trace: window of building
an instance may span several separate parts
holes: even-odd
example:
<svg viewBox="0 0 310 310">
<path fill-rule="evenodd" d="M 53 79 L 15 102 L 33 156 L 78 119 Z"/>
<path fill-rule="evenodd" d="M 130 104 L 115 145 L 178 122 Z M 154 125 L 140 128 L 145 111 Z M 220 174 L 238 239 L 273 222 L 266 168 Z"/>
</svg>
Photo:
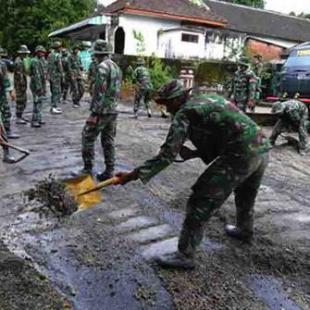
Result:
<svg viewBox="0 0 310 310">
<path fill-rule="evenodd" d="M 185 33 L 182 33 L 182 37 L 181 40 L 185 42 L 198 43 L 199 37 L 198 35 L 189 34 Z"/>
</svg>

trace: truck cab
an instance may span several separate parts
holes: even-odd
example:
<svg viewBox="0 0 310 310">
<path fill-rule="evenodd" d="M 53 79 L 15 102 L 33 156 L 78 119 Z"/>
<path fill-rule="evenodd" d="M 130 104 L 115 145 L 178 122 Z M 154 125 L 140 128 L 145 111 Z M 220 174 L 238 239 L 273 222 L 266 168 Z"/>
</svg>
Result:
<svg viewBox="0 0 310 310">
<path fill-rule="evenodd" d="M 280 76 L 280 89 L 282 93 L 286 92 L 291 99 L 298 92 L 301 98 L 310 98 L 310 41 L 296 46 L 291 49 L 288 57 L 281 71 Z"/>
</svg>

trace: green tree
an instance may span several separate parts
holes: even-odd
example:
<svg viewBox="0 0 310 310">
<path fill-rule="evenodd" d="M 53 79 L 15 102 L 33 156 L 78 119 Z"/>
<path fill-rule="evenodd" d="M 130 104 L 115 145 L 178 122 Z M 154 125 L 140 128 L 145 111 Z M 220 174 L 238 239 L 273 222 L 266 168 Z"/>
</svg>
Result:
<svg viewBox="0 0 310 310">
<path fill-rule="evenodd" d="M 32 49 L 38 44 L 46 45 L 48 40 L 48 34 L 57 29 L 78 21 L 90 15 L 94 11 L 96 0 L 0 0 L 0 44 L 8 49 L 11 53 L 15 52 L 20 44 L 26 44 Z"/>
<path fill-rule="evenodd" d="M 225 0 L 223 1 L 228 2 L 238 4 L 249 6 L 257 8 L 264 8 L 265 4 L 265 1 L 263 0 Z"/>
</svg>

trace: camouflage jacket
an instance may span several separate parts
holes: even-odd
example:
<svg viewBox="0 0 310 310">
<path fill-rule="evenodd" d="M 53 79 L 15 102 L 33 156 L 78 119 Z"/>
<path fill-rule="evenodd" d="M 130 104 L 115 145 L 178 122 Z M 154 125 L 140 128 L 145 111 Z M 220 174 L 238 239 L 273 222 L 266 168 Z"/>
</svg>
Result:
<svg viewBox="0 0 310 310">
<path fill-rule="evenodd" d="M 165 142 L 161 147 L 159 154 L 152 159 L 147 161 L 141 166 L 137 168 L 138 176 L 143 182 L 147 182 L 151 178 L 172 163 L 174 159 L 180 151 L 186 139 L 190 140 L 196 148 L 200 158 L 206 163 L 210 162 L 218 156 L 224 156 L 232 159 L 241 157 L 245 159 L 268 151 L 271 147 L 269 141 L 264 135 L 262 131 L 249 117 L 244 114 L 232 103 L 217 95 L 210 94 L 192 95 L 175 115 L 170 128 Z"/>
<path fill-rule="evenodd" d="M 50 81 L 61 79 L 63 76 L 63 70 L 61 57 L 60 53 L 56 52 L 57 51 L 52 51 L 49 56 L 48 59 L 48 74 Z"/>
<path fill-rule="evenodd" d="M 122 74 L 120 69 L 117 64 L 110 59 L 106 57 L 97 67 L 94 84 L 92 103 L 90 108 L 92 112 L 98 115 L 108 114 L 112 114 L 117 113 L 116 110 L 120 93 L 121 82 L 122 78 Z"/>
<path fill-rule="evenodd" d="M 5 96 L 6 96 L 7 90 L 8 92 L 11 88 L 11 84 L 8 75 L 7 71 L 7 67 L 5 63 L 5 62 L 0 59 L 0 97 Z"/>
<path fill-rule="evenodd" d="M 30 86 L 31 89 L 37 96 L 41 96 L 45 94 L 46 90 L 46 78 L 45 74 L 44 65 L 40 58 L 36 57 L 34 57 L 31 62 L 30 69 L 30 75 L 31 79 Z"/>
<path fill-rule="evenodd" d="M 82 63 L 80 58 L 79 55 L 77 55 L 71 54 L 68 58 L 68 70 L 71 78 L 75 79 L 83 77 L 82 76 Z"/>
<path fill-rule="evenodd" d="M 88 81 L 90 84 L 94 83 L 95 79 L 96 72 L 97 68 L 97 62 L 96 60 L 92 60 L 92 62 L 90 64 L 88 71 Z"/>
<path fill-rule="evenodd" d="M 69 56 L 62 56 L 62 63 L 63 71 L 65 75 L 65 76 L 69 76 Z"/>
<path fill-rule="evenodd" d="M 234 99 L 235 102 L 246 102 L 250 100 L 254 100 L 255 99 L 257 84 L 257 80 L 256 76 L 253 71 L 250 70 L 242 71 L 239 70 L 235 73 L 232 86 L 232 92 Z"/>
<path fill-rule="evenodd" d="M 21 93 L 22 96 L 24 92 L 25 93 L 27 89 L 27 76 L 26 71 L 25 64 L 22 58 L 18 57 L 17 57 L 14 64 L 14 87 L 16 91 L 16 93 L 17 99 Z"/>
<path fill-rule="evenodd" d="M 143 66 L 138 66 L 135 70 L 133 75 L 133 79 L 136 84 L 138 88 L 143 89 L 152 89 L 153 86 L 152 85 L 150 76 L 149 72 L 147 68 Z"/>
<path fill-rule="evenodd" d="M 283 122 L 284 122 L 288 125 L 299 126 L 300 123 L 308 120 L 308 109 L 306 105 L 302 102 L 298 100 L 292 99 L 293 100 L 289 100 L 282 102 L 278 102 L 274 104 L 272 111 L 275 113 L 278 111 L 276 111 L 277 107 L 282 111 L 279 115 L 279 116 Z"/>
</svg>

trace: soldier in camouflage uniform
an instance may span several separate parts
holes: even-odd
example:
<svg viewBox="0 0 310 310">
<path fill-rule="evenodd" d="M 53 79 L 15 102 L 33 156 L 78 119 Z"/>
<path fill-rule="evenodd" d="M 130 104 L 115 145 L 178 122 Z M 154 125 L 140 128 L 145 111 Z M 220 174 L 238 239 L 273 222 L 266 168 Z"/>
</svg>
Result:
<svg viewBox="0 0 310 310">
<path fill-rule="evenodd" d="M 69 65 L 68 60 L 69 62 L 69 53 L 67 49 L 65 48 L 61 51 L 62 64 L 64 76 L 62 83 L 62 93 L 63 103 L 66 103 L 68 93 L 70 85 L 70 80 Z"/>
<path fill-rule="evenodd" d="M 60 53 L 62 45 L 58 40 L 53 43 L 53 49 L 48 58 L 48 74 L 50 83 L 51 95 L 51 114 L 61 114 L 62 112 L 59 106 L 60 104 L 62 91 L 61 86 L 64 76 L 61 58 L 61 53 Z"/>
<path fill-rule="evenodd" d="M 15 61 L 14 68 L 14 86 L 16 94 L 16 124 L 28 124 L 23 118 L 23 114 L 26 107 L 27 101 L 27 74 L 25 64 L 25 57 L 31 53 L 26 45 L 21 45 L 18 51 L 18 56 Z"/>
<path fill-rule="evenodd" d="M 92 61 L 89 67 L 88 72 L 88 78 L 87 76 L 88 85 L 89 89 L 88 90 L 90 95 L 93 96 L 93 91 L 95 80 L 96 73 L 97 67 L 97 61 L 95 56 L 93 54 L 91 57 Z"/>
<path fill-rule="evenodd" d="M 5 56 L 5 52 L 1 46 L 0 49 L 0 145 L 2 140 L 2 139 L 7 140 L 7 136 L 6 129 L 11 127 L 10 126 L 10 119 L 6 120 L 8 123 L 5 127 L 2 121 L 2 113 L 6 110 L 4 107 L 6 104 L 8 107 L 7 96 L 7 91 L 9 90 L 10 84 L 9 77 L 8 79 L 7 73 L 7 69 L 5 64 L 1 59 L 2 56 Z M 11 156 L 9 152 L 9 148 L 4 146 L 2 146 L 3 150 L 3 162 L 9 163 L 13 163 L 15 158 Z M 14 97 L 13 93 L 10 95 Z"/>
<path fill-rule="evenodd" d="M 144 60 L 140 58 L 139 60 L 138 58 L 137 63 L 136 62 L 137 67 L 134 72 L 133 76 L 133 80 L 136 85 L 136 91 L 134 105 L 134 112 L 135 118 L 137 118 L 139 109 L 143 103 L 143 105 L 144 105 L 148 115 L 148 117 L 151 117 L 150 100 L 150 93 L 153 87 L 151 81 L 150 75 L 148 70 L 145 66 L 145 64 Z"/>
<path fill-rule="evenodd" d="M 35 57 L 32 59 L 30 67 L 30 75 L 31 79 L 30 86 L 33 96 L 33 112 L 31 126 L 36 128 L 41 127 L 41 125 L 45 123 L 42 119 L 42 112 L 41 114 L 43 99 L 46 94 L 46 78 L 44 64 L 41 59 L 44 58 L 46 51 L 43 46 L 37 46 L 35 50 Z"/>
<path fill-rule="evenodd" d="M 307 131 L 310 130 L 310 124 L 309 120 L 308 109 L 306 105 L 300 101 L 295 99 L 289 100 L 282 97 L 282 101 L 279 101 L 273 104 L 272 113 L 276 114 L 279 118 L 272 131 L 270 139 L 272 145 L 275 145 L 276 140 L 280 134 L 286 130 L 292 130 L 297 131 L 299 136 L 298 149 L 300 155 L 305 155 L 308 148 L 308 135 Z"/>
<path fill-rule="evenodd" d="M 6 56 L 6 53 L 3 48 L 0 47 L 0 112 L 2 117 L 2 121 L 6 132 L 7 138 L 14 139 L 19 138 L 19 136 L 11 132 L 11 121 L 10 123 L 11 116 L 11 112 L 9 104 L 7 98 L 7 92 L 9 92 L 12 101 L 15 101 L 16 97 L 11 85 L 7 72 L 7 67 L 4 61 L 1 60 L 1 56 Z"/>
<path fill-rule="evenodd" d="M 68 59 L 68 65 L 70 80 L 71 91 L 73 103 L 74 108 L 75 107 L 79 107 L 80 105 L 80 101 L 83 96 L 84 92 L 83 79 L 82 80 L 83 69 L 81 60 L 79 56 L 79 46 L 77 45 L 73 47 L 73 50 L 71 54 Z"/>
<path fill-rule="evenodd" d="M 121 172 L 116 174 L 119 178 L 119 184 L 125 184 L 130 181 L 138 179 L 145 183 L 172 163 L 178 153 L 185 160 L 197 157 L 202 159 L 209 166 L 194 185 L 187 205 L 186 216 L 179 239 L 178 252 L 172 255 L 158 258 L 158 263 L 164 266 L 179 268 L 194 268 L 194 254 L 203 237 L 204 227 L 214 211 L 218 209 L 234 190 L 237 213 L 236 225 L 226 225 L 226 231 L 229 236 L 246 241 L 250 241 L 253 235 L 254 207 L 255 200 L 268 160 L 269 141 L 264 135 L 261 129 L 247 116 L 232 103 L 215 94 L 190 95 L 184 88 L 180 81 L 172 80 L 164 85 L 159 91 L 155 102 L 166 105 L 168 111 L 174 116 L 168 135 L 157 156 L 153 158 L 131 172 Z M 188 137 L 197 150 L 191 150 L 183 145 Z"/>
<path fill-rule="evenodd" d="M 102 40 L 97 40 L 95 43 L 93 53 L 97 60 L 97 67 L 92 101 L 90 109 L 91 111 L 90 115 L 86 121 L 86 123 L 82 133 L 82 155 L 84 163 L 84 168 L 81 173 L 92 173 L 94 157 L 94 147 L 97 136 L 101 133 L 101 141 L 103 149 L 105 161 L 105 171 L 101 174 L 97 175 L 98 180 L 102 181 L 111 177 L 114 171 L 115 157 L 115 150 L 114 139 L 116 134 L 117 118 L 117 110 L 116 110 L 120 93 L 121 81 L 122 76 L 120 68 L 108 57 L 112 49 Z"/>
<path fill-rule="evenodd" d="M 232 84 L 232 91 L 233 99 L 235 103 L 238 107 L 240 109 L 245 113 L 248 106 L 252 110 L 255 105 L 255 99 L 256 91 L 257 79 L 253 71 L 249 69 L 249 64 L 245 58 L 241 58 L 238 63 L 238 69 L 235 73 Z"/>
<path fill-rule="evenodd" d="M 255 73 L 256 77 L 256 89 L 255 100 L 255 104 L 252 108 L 251 106 L 250 109 L 253 113 L 255 111 L 255 107 L 260 101 L 262 97 L 262 75 L 264 66 L 262 60 L 262 56 L 257 54 L 254 57 L 252 65 L 253 72 Z"/>
</svg>

